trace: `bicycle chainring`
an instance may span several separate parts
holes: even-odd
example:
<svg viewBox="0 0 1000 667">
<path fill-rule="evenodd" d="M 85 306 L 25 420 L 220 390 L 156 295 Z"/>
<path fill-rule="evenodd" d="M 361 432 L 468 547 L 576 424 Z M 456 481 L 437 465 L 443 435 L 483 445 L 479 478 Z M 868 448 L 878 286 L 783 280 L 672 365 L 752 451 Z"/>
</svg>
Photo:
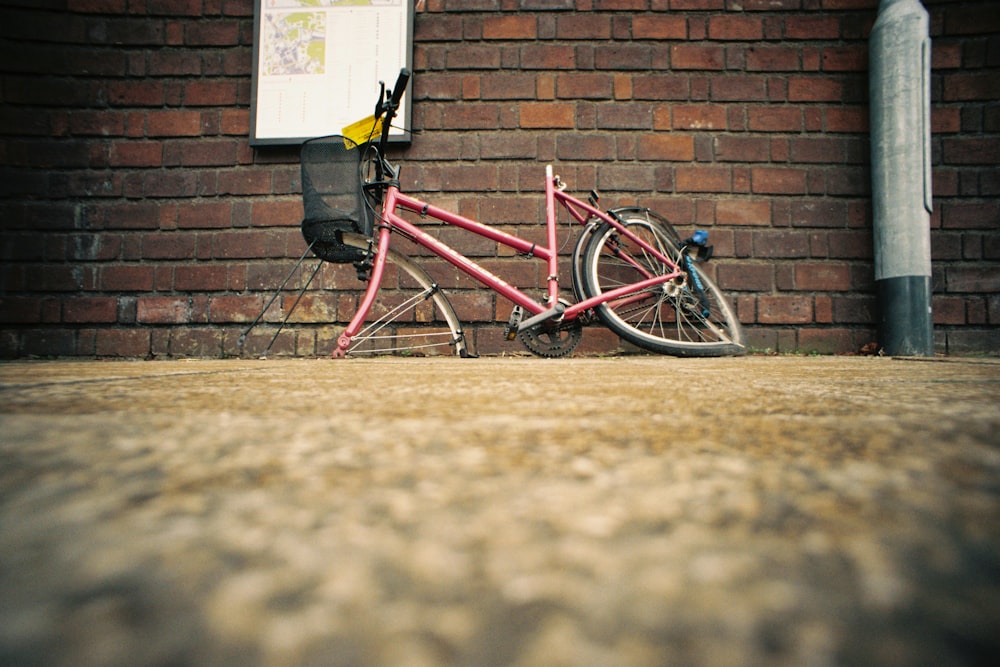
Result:
<svg viewBox="0 0 1000 667">
<path fill-rule="evenodd" d="M 544 324 L 529 328 L 519 333 L 517 338 L 529 351 L 537 356 L 548 358 L 558 358 L 567 356 L 575 350 L 582 338 L 582 325 L 578 320 L 569 323 L 553 326 Z"/>
</svg>

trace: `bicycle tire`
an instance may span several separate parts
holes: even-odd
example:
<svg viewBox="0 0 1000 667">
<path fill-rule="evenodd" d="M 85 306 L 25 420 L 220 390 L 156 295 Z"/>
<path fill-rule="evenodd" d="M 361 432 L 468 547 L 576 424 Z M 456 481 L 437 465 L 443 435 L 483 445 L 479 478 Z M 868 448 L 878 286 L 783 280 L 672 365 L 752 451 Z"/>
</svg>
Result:
<svg viewBox="0 0 1000 667">
<path fill-rule="evenodd" d="M 736 356 L 745 353 L 743 329 L 728 301 L 710 278 L 693 260 L 687 261 L 681 251 L 679 237 L 670 225 L 646 212 L 630 211 L 618 215 L 625 228 L 686 269 L 681 278 L 635 293 L 643 299 L 630 297 L 595 306 L 596 316 L 610 329 L 629 342 L 649 351 L 680 357 Z M 581 289 L 588 298 L 643 279 L 645 275 L 633 265 L 621 259 L 623 252 L 651 275 L 662 275 L 669 267 L 649 254 L 629 254 L 629 246 L 636 245 L 607 223 L 603 224 L 590 235 L 583 261 Z"/>
<path fill-rule="evenodd" d="M 410 280 L 401 279 L 399 303 L 393 303 L 381 298 L 377 299 L 366 322 L 366 327 L 354 337 L 347 351 L 347 356 L 368 355 L 420 355 L 437 354 L 446 347 L 451 348 L 451 354 L 464 357 L 472 356 L 459 319 L 448 298 L 426 271 L 404 254 L 390 248 L 386 259 L 387 265 L 394 265 L 401 274 L 406 274 Z M 366 250 L 369 246 L 369 238 L 358 234 L 343 233 L 343 245 Z M 393 319 L 383 322 L 382 318 L 400 308 L 401 304 L 409 304 Z M 433 311 L 427 307 L 428 299 L 433 305 Z M 373 327 L 381 327 L 373 331 Z"/>
</svg>

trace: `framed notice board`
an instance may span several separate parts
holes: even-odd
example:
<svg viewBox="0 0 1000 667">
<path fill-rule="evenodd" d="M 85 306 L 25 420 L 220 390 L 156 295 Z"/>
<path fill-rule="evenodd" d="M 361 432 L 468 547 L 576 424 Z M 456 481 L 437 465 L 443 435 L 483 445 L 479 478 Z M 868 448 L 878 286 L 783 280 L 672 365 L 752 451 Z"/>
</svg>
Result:
<svg viewBox="0 0 1000 667">
<path fill-rule="evenodd" d="M 389 87 L 393 86 L 401 67 L 412 67 L 412 0 L 255 0 L 250 145 L 297 144 L 314 137 L 341 133 L 342 128 L 373 113 L 381 80 Z M 411 94 L 407 93 L 393 123 L 390 141 L 410 141 L 409 133 L 401 128 L 409 127 Z"/>
</svg>

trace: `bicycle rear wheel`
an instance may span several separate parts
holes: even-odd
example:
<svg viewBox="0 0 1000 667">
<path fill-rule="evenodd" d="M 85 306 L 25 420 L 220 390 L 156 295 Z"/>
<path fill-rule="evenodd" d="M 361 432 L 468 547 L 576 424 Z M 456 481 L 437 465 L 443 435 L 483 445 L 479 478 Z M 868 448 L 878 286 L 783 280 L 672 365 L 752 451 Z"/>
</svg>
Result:
<svg viewBox="0 0 1000 667">
<path fill-rule="evenodd" d="M 412 356 L 448 355 L 471 356 L 459 319 L 447 297 L 427 272 L 405 255 L 390 248 L 387 257 L 387 275 L 392 275 L 392 266 L 397 268 L 398 285 L 381 291 L 362 330 L 354 336 L 347 350 L 348 356 L 369 355 L 389 355 Z M 369 240 L 361 235 L 345 233 L 342 240 L 345 245 L 362 249 L 368 249 Z"/>
<path fill-rule="evenodd" d="M 684 269 L 681 277 L 595 307 L 596 315 L 606 326 L 624 339 L 653 352 L 685 357 L 729 356 L 743 354 L 745 350 L 743 331 L 733 309 L 714 283 L 694 261 L 681 252 L 679 238 L 671 226 L 646 212 L 634 211 L 618 216 L 628 230 Z M 673 270 L 669 266 L 647 252 L 606 222 L 592 234 L 584 255 L 581 287 L 588 298 Z"/>
</svg>

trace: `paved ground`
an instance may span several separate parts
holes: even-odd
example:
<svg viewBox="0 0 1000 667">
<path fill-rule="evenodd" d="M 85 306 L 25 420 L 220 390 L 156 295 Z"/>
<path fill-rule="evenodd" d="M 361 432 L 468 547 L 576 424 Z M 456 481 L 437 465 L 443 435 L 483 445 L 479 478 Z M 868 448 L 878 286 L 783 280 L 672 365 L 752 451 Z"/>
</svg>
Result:
<svg viewBox="0 0 1000 667">
<path fill-rule="evenodd" d="M 522 358 L 453 359 L 6 363 L 0 370 L 0 664 L 86 667 L 212 665 L 467 666 L 986 665 L 1000 652 L 1000 368 L 996 360 L 756 357 L 720 360 L 629 357 L 548 361 Z"/>
</svg>

